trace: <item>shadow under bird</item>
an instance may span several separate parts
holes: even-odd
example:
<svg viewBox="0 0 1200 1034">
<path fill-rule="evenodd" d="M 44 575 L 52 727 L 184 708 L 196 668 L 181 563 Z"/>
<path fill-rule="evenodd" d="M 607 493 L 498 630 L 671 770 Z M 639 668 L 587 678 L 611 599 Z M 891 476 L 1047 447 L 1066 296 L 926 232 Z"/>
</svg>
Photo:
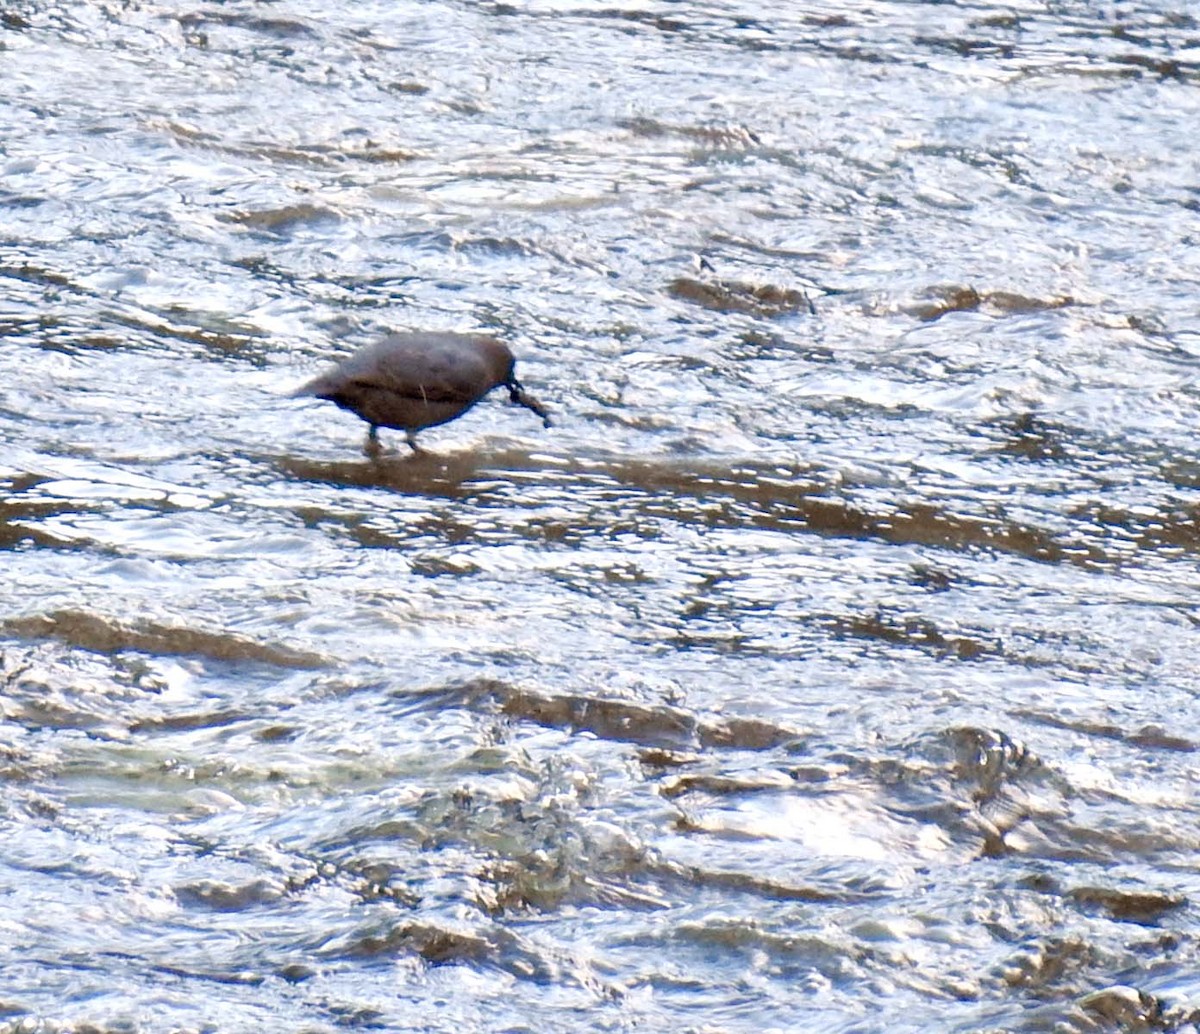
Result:
<svg viewBox="0 0 1200 1034">
<path fill-rule="evenodd" d="M 508 388 L 510 401 L 529 409 L 542 418 L 544 427 L 552 426 L 548 411 L 534 398 L 526 394 L 514 374 L 515 360 L 507 345 L 489 336 L 446 332 L 411 332 L 394 334 L 361 349 L 294 392 L 292 397 L 314 397 L 332 402 L 364 419 L 370 427 L 365 448 L 367 455 L 377 455 L 381 449 L 377 433 L 380 426 L 404 431 L 411 449 L 421 451 L 414 437 L 417 431 L 451 421 L 462 415 L 496 387 Z"/>
</svg>

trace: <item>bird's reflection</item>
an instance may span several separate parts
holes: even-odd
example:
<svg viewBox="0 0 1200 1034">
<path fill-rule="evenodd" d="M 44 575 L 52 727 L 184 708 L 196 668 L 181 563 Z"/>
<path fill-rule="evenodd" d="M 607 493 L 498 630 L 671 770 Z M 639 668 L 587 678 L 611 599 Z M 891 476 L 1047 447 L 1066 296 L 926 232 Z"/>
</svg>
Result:
<svg viewBox="0 0 1200 1034">
<path fill-rule="evenodd" d="M 475 449 L 457 448 L 449 452 L 423 448 L 419 451 L 386 451 L 377 456 L 359 459 L 322 460 L 318 458 L 292 455 L 277 458 L 277 465 L 286 476 L 300 480 L 347 486 L 384 488 L 413 495 L 454 496 L 466 494 L 470 486 L 518 471 L 535 472 L 548 466 L 547 456 L 516 448 L 482 448 Z"/>
</svg>

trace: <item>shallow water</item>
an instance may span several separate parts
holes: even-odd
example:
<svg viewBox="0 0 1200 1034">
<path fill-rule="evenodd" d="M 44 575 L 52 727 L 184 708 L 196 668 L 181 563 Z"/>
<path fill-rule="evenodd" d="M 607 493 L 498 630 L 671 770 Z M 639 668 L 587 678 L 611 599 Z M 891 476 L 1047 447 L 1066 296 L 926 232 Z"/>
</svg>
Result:
<svg viewBox="0 0 1200 1034">
<path fill-rule="evenodd" d="M 1200 114 L 1200 23 L 1180 5 L 731 4 L 25 4 L 0 18 L 0 701 L 0 1031 L 307 1030 L 1064 1031 L 1200 1029 L 1197 598 L 1200 497 L 1195 130 Z M 555 412 L 552 431 L 496 393 L 460 421 L 422 434 L 423 454 L 362 455 L 363 425 L 330 405 L 286 396 L 324 364 L 390 328 L 484 330 L 512 344 L 524 384 Z"/>
</svg>

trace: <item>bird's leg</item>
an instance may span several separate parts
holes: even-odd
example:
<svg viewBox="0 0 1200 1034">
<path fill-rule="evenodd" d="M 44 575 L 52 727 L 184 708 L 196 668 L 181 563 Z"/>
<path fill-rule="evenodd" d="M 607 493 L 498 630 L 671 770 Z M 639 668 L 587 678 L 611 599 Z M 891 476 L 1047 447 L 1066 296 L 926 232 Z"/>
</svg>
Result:
<svg viewBox="0 0 1200 1034">
<path fill-rule="evenodd" d="M 544 428 L 548 428 L 552 426 L 549 413 L 539 401 L 525 392 L 517 380 L 513 379 L 505 384 L 510 390 L 510 400 L 513 404 L 517 404 L 529 409 L 542 418 Z"/>
<path fill-rule="evenodd" d="M 372 424 L 369 430 L 363 451 L 369 457 L 373 459 L 377 458 L 382 451 L 382 447 L 378 437 L 378 429 L 376 425 Z"/>
<path fill-rule="evenodd" d="M 406 430 L 406 441 L 414 453 L 420 453 L 424 451 L 416 440 L 415 431 L 411 430 Z"/>
</svg>

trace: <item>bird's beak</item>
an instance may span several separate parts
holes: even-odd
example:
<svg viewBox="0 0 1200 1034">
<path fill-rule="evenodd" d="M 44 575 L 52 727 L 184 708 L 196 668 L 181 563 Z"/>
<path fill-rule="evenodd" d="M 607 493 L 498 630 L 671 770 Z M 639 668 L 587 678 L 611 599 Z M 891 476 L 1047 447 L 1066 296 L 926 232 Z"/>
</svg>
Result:
<svg viewBox="0 0 1200 1034">
<path fill-rule="evenodd" d="M 510 401 L 514 404 L 522 406 L 529 409 L 542 418 L 544 428 L 550 428 L 552 424 L 549 413 L 539 401 L 525 392 L 519 382 L 514 378 L 505 383 L 510 391 Z"/>
</svg>

